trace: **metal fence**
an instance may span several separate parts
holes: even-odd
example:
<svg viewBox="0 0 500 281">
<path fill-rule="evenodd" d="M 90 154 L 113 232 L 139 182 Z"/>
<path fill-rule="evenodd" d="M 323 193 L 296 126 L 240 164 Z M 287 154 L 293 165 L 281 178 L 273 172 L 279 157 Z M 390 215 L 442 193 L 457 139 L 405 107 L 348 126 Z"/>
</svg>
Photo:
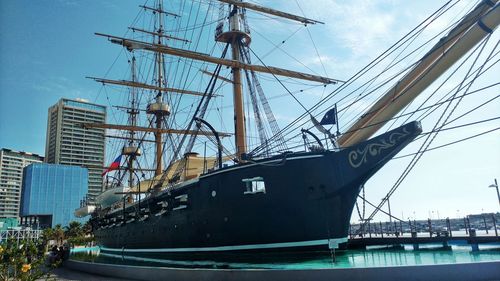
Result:
<svg viewBox="0 0 500 281">
<path fill-rule="evenodd" d="M 42 230 L 22 229 L 18 230 L 1 230 L 0 233 L 0 243 L 8 239 L 16 239 L 17 241 L 25 239 L 36 240 L 38 240 L 41 236 Z"/>
</svg>

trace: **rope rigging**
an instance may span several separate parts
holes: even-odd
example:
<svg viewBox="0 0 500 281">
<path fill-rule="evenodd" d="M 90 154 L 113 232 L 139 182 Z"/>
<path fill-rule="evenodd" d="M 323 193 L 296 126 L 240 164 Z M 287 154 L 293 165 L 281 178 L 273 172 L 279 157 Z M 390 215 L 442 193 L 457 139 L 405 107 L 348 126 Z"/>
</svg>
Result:
<svg viewBox="0 0 500 281">
<path fill-rule="evenodd" d="M 304 125 L 310 121 L 303 119 L 308 119 L 309 111 L 314 111 L 321 107 L 326 105 L 328 101 L 339 94 L 349 86 L 354 84 L 357 80 L 394 52 L 404 44 L 408 42 L 415 34 L 424 29 L 437 19 L 437 18 L 451 7 L 448 7 L 451 1 L 449 1 L 439 9 L 423 21 L 417 26 L 380 55 L 359 71 L 338 88 L 308 110 L 282 129 L 281 133 L 284 137 L 296 133 L 296 129 L 304 126 Z M 257 155 L 264 148 L 261 146 L 253 150 L 251 154 Z M 340 100 L 346 98 L 355 92 L 353 91 Z M 271 144 L 274 139 L 273 137 L 269 140 Z M 327 109 L 320 113 L 324 113 Z M 299 124 L 302 119 L 303 122 Z M 297 136 L 296 134 L 292 138 Z"/>
<path fill-rule="evenodd" d="M 308 108 L 288 89 L 282 81 L 274 77 L 281 85 L 305 111 L 302 115 L 281 130 L 269 104 L 270 99 L 265 96 L 256 73 L 249 70 L 244 70 L 245 77 L 258 133 L 259 144 L 250 152 L 254 156 L 267 156 L 275 152 L 283 152 L 297 147 L 302 143 L 296 139 L 300 134 L 295 131 L 309 122 L 308 115 L 317 115 L 325 112 L 333 99 L 344 93 L 349 85 L 357 88 L 340 98 L 337 102 L 342 102 L 339 112 L 345 117 L 360 100 L 371 97 L 379 90 L 411 68 L 414 64 L 394 73 L 389 73 L 395 66 L 404 63 L 405 59 L 419 50 L 431 40 L 416 49 L 410 50 L 409 45 L 415 42 L 417 38 L 425 28 L 457 3 L 449 1 L 390 48 L 357 73 L 343 85 L 328 95 L 321 101 Z M 427 138 L 421 148 L 415 153 L 416 163 L 424 152 L 437 148 L 429 146 L 439 132 L 453 129 L 444 127 L 458 119 L 451 119 L 452 115 L 465 96 L 480 92 L 480 90 L 471 90 L 475 80 L 490 68 L 483 66 L 474 70 L 472 66 L 460 85 L 457 85 L 455 94 L 448 96 L 444 96 L 435 104 L 424 106 L 437 90 L 415 109 L 413 105 L 396 116 L 384 121 L 393 121 L 389 128 L 404 119 L 408 120 L 414 117 L 419 112 L 423 112 L 417 120 L 424 120 L 442 105 L 447 105 L 435 126 L 430 132 L 424 134 Z M 218 76 L 222 66 L 218 65 L 197 107 L 184 105 L 182 95 L 165 95 L 175 114 L 185 109 L 187 115 L 197 116 L 203 118 L 207 112 L 212 111 L 209 102 L 215 89 L 217 80 L 214 75 Z M 181 150 L 187 152 L 192 151 L 197 135 L 192 135 L 186 143 L 187 135 L 175 136 L 169 134 L 162 145 L 162 153 L 169 149 L 173 151 L 169 155 L 167 168 L 175 161 L 179 159 Z M 169 70 L 164 68 L 166 86 L 167 76 L 174 78 L 167 80 L 177 84 L 183 84 L 183 88 L 187 88 L 194 82 L 192 71 L 195 66 L 194 60 L 186 60 L 181 64 L 179 58 L 177 65 L 171 66 Z M 190 18 L 184 27 L 179 23 L 175 32 L 185 32 L 192 31 L 190 40 L 195 37 L 195 31 L 190 28 L 203 24 L 209 25 L 219 21 L 224 17 L 218 16 L 217 21 L 212 22 L 207 13 L 201 23 L 195 18 L 193 24 Z M 383 71 L 358 87 L 358 79 L 383 60 L 389 60 L 388 64 L 383 67 Z M 193 120 L 185 121 L 179 118 L 170 118 L 163 120 L 166 128 L 183 127 L 191 128 Z M 266 67 L 262 60 L 251 48 L 243 47 L 239 52 L 245 63 L 251 64 L 250 52 Z M 210 143 L 216 144 L 213 136 L 208 136 Z M 222 57 L 223 59 L 229 45 L 225 46 Z M 228 150 L 224 148 L 225 155 L 232 155 Z M 493 51 L 487 59 L 495 57 Z M 196 40 L 195 50 L 201 40 Z M 201 132 L 205 132 L 204 128 L 196 128 Z M 477 124 L 487 121 L 481 120 L 473 124 Z M 143 134 L 141 144 L 147 135 Z M 182 172 L 179 165 L 176 172 Z M 358 206 L 356 206 L 361 219 L 361 214 Z M 196 9 L 194 3 L 190 9 Z M 203 37 L 200 31 L 198 39 Z M 326 73 L 323 62 L 320 63 Z M 216 107 L 217 112 L 223 107 Z M 404 173 L 409 173 L 414 165 L 410 169 Z M 244 29 L 249 31 L 247 24 Z M 486 47 L 487 39 L 482 48 Z M 281 49 L 276 44 L 275 49 Z M 308 124 L 307 128 L 314 128 Z M 363 206 L 363 220 L 365 211 Z M 493 87 L 499 83 L 488 86 Z M 397 186 L 401 184 L 398 179 Z M 472 77 L 472 81 L 466 80 Z M 381 76 L 386 74 L 390 77 Z M 317 54 L 318 50 L 314 44 Z M 300 144 L 293 146 L 296 142 Z M 289 38 L 297 32 L 299 28 Z"/>
<path fill-rule="evenodd" d="M 367 220 L 371 220 L 381 208 L 389 199 L 400 186 L 404 180 L 422 157 L 423 153 L 428 149 L 430 145 L 435 139 L 437 135 L 446 124 L 448 120 L 456 109 L 458 105 L 463 99 L 463 94 L 455 103 L 452 108 L 452 101 L 448 102 L 446 107 L 436 122 L 433 129 L 431 131 L 427 136 L 414 156 L 403 172 L 379 204 L 378 204 L 376 209 L 372 212 Z M 479 51 L 465 76 L 460 83 L 460 85 L 453 95 L 454 98 L 461 89 L 478 60 L 488 42 L 489 36 L 483 40 L 483 41 L 469 57 L 471 57 L 474 52 L 479 49 Z M 486 62 L 490 59 L 495 49 L 493 49 L 487 57 Z M 470 83 L 466 88 L 465 93 L 471 87 L 473 83 Z M 479 71 L 474 77 L 472 82 L 477 79 Z M 480 68 L 485 67 L 483 63 Z"/>
<path fill-rule="evenodd" d="M 409 42 L 413 42 L 414 38 L 412 32 L 417 35 L 421 33 L 421 31 L 456 4 L 457 2 L 454 3 L 450 6 L 446 7 L 451 1 L 442 7 L 432 15 L 425 20 L 411 32 L 397 43 L 393 45 L 393 51 L 390 47 L 384 54 L 388 54 L 384 57 L 380 56 L 378 57 L 382 59 L 388 57 L 389 54 L 393 53 L 399 48 L 404 47 L 403 43 Z M 304 125 L 309 121 L 307 120 L 301 123 L 298 123 L 299 120 L 305 120 L 305 114 L 303 114 L 298 118 L 292 122 L 288 125 L 282 130 L 283 134 L 282 135 L 286 137 L 287 142 L 299 135 L 296 131 L 299 127 Z M 336 94 L 340 93 L 342 89 L 345 89 L 345 87 L 357 79 L 350 78 L 348 82 L 344 84 L 338 89 L 330 94 L 325 100 L 327 100 Z M 392 67 L 396 64 L 401 63 L 403 59 L 414 53 L 430 42 L 440 34 L 438 34 L 421 46 L 412 51 L 402 59 L 401 59 L 394 63 Z M 363 69 L 368 70 L 372 68 L 372 64 L 376 64 L 380 62 L 376 60 Z M 257 147 L 252 153 L 258 155 L 259 150 L 265 149 L 262 147 Z M 377 86 L 379 88 L 391 80 L 387 78 L 387 81 Z M 327 104 L 327 106 L 323 105 L 325 109 L 321 112 L 323 113 L 330 108 Z M 312 110 L 318 108 L 319 103 L 310 109 Z M 272 137 L 269 141 L 270 145 L 272 145 L 273 139 Z M 348 108 L 343 108 L 338 110 L 340 112 Z M 477 19 L 473 18 L 468 20 L 469 22 Z M 399 117 L 391 118 L 391 119 L 395 120 Z M 395 74 L 394 77 L 396 77 L 400 74 Z M 370 80 L 366 83 L 369 83 L 374 80 Z M 312 126 L 307 126 L 308 128 L 312 128 Z M 354 92 L 353 90 L 348 96 Z M 350 103 L 349 107 L 354 103 Z M 388 121 L 387 119 L 382 122 Z M 360 90 L 360 87 L 356 88 Z M 345 100 L 345 97 L 341 98 Z M 357 73 L 360 74 L 361 71 Z M 457 29 L 457 26 L 454 27 Z M 397 44 L 401 42 L 401 44 Z"/>
<path fill-rule="evenodd" d="M 217 65 L 216 69 L 211 77 L 209 84 L 207 86 L 203 96 L 202 97 L 188 125 L 186 130 L 190 130 L 195 120 L 194 117 L 198 117 L 203 119 L 210 100 L 213 96 L 213 91 L 222 66 L 223 65 Z M 157 186 L 161 186 L 166 179 L 167 174 L 166 171 L 170 168 L 174 161 L 178 159 L 181 148 L 182 149 L 185 139 L 186 141 L 187 134 L 183 134 L 180 142 L 171 159 L 171 161 L 165 170 Z M 186 152 L 190 152 L 194 144 L 195 139 L 197 134 L 193 134 L 190 139 L 185 149 Z M 221 56 L 223 59 L 226 54 L 230 44 L 226 44 L 226 46 Z M 178 170 L 174 173 L 177 174 L 181 172 L 181 170 Z M 180 164 L 177 169 L 182 169 Z"/>
<path fill-rule="evenodd" d="M 261 121 L 260 112 L 257 102 L 259 101 L 264 110 L 267 121 L 269 125 L 274 136 L 276 136 L 278 145 L 281 148 L 286 150 L 286 144 L 281 135 L 279 126 L 274 115 L 256 74 L 255 71 L 249 71 L 245 70 L 245 74 L 253 106 L 254 112 L 258 121 L 257 125 L 259 126 L 259 136 L 261 139 L 261 145 L 266 144 L 268 140 Z M 244 47 L 239 49 L 243 59 L 246 63 L 251 64 L 251 60 L 249 52 L 249 47 Z M 255 91 L 257 91 L 258 97 L 256 96 Z"/>
</svg>

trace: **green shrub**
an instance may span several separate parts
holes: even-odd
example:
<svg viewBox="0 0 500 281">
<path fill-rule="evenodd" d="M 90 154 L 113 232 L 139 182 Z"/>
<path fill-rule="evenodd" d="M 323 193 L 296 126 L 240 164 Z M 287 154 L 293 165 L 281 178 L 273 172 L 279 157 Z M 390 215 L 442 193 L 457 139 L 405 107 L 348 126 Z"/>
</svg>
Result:
<svg viewBox="0 0 500 281">
<path fill-rule="evenodd" d="M 44 276 L 49 277 L 49 270 L 45 267 L 44 246 L 41 241 L 35 241 L 24 239 L 17 240 L 15 239 L 9 239 L 1 242 L 0 245 L 0 257 L 1 261 L 0 268 L 0 280 L 18 280 L 23 281 L 36 280 Z"/>
</svg>

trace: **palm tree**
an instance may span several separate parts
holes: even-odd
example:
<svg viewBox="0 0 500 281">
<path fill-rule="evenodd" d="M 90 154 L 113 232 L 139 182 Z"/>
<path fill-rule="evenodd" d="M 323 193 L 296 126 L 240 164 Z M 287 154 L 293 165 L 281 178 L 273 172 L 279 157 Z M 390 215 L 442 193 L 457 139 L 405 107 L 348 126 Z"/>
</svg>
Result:
<svg viewBox="0 0 500 281">
<path fill-rule="evenodd" d="M 63 241 L 65 237 L 65 234 L 63 228 L 62 229 L 61 224 L 58 224 L 54 227 L 53 232 L 53 237 L 56 241 L 58 244 L 62 244 Z"/>
<path fill-rule="evenodd" d="M 47 229 L 43 229 L 42 234 L 42 238 L 46 244 L 49 240 L 53 240 L 54 238 L 54 230 L 51 228 L 45 228 Z"/>
<path fill-rule="evenodd" d="M 69 238 L 73 238 L 82 236 L 84 235 L 84 231 L 81 223 L 76 221 L 73 221 L 69 223 L 70 224 L 63 229 L 65 229 L 64 231 L 65 237 Z"/>
<path fill-rule="evenodd" d="M 91 221 L 87 221 L 83 226 L 82 229 L 85 235 L 92 234 L 92 226 L 90 222 Z"/>
</svg>

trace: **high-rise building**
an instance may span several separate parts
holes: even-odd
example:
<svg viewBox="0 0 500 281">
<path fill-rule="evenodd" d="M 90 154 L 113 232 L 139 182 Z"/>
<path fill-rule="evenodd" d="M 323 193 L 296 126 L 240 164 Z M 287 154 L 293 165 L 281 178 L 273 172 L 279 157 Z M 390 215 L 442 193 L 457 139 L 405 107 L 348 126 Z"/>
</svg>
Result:
<svg viewBox="0 0 500 281">
<path fill-rule="evenodd" d="M 88 169 L 88 186 L 89 198 L 91 202 L 102 190 L 102 173 L 104 164 L 105 146 L 104 128 L 84 128 L 83 123 L 105 123 L 106 119 L 106 107 L 104 106 L 90 103 L 84 100 L 72 100 L 63 98 L 53 106 L 49 108 L 48 113 L 46 148 L 46 163 L 81 166 Z"/>
<path fill-rule="evenodd" d="M 74 210 L 80 207 L 80 202 L 88 192 L 88 172 L 86 168 L 75 166 L 41 163 L 35 163 L 24 168 L 23 188 L 22 190 L 20 214 L 22 223 L 42 227 L 53 227 L 58 224 L 66 226 L 72 221 L 84 222 L 85 219 L 74 217 Z"/>
<path fill-rule="evenodd" d="M 0 218 L 13 218 L 17 219 L 19 216 L 19 210 L 21 194 L 21 190 L 23 177 L 23 168 L 28 165 L 37 162 L 42 162 L 44 158 L 36 154 L 15 151 L 3 148 L 0 151 Z"/>
</svg>

